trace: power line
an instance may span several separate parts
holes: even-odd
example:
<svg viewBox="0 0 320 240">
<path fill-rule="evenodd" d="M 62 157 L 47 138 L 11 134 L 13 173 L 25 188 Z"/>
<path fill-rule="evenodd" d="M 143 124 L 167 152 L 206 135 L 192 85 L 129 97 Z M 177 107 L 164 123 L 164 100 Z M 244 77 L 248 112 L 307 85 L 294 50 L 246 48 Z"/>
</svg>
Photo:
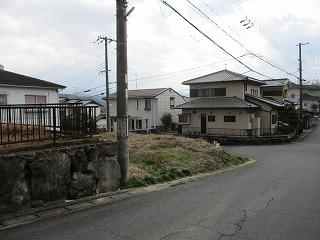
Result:
<svg viewBox="0 0 320 240">
<path fill-rule="evenodd" d="M 241 42 L 236 39 L 221 27 L 207 15 L 199 8 L 192 3 L 191 1 L 187 0 L 186 0 L 189 4 L 199 12 L 202 17 L 203 17 L 213 24 L 222 31 L 233 40 L 237 43 L 249 53 L 260 60 L 281 71 L 287 74 L 288 75 L 298 78 L 298 76 L 294 75 L 295 74 L 289 72 L 281 67 L 273 63 L 269 60 L 262 56 L 260 56 L 256 54 L 243 45 Z"/>
<path fill-rule="evenodd" d="M 159 74 L 151 76 L 138 78 L 136 79 L 131 79 L 127 81 L 129 82 L 139 81 L 146 80 L 161 77 L 168 76 L 176 74 L 194 70 L 203 68 L 211 66 L 228 61 L 233 60 L 233 58 L 228 59 L 224 60 L 223 60 L 212 63 L 191 68 L 185 69 L 178 71 L 171 72 L 169 73 Z M 81 89 L 86 93 L 96 89 L 101 88 L 107 86 L 104 84 L 92 88 L 90 89 L 85 90 Z M 248 54 L 244 54 L 237 57 L 238 58 L 249 57 L 252 55 Z M 109 82 L 109 85 L 117 83 L 115 82 Z"/>
<path fill-rule="evenodd" d="M 255 24 L 254 23 L 254 28 L 258 30 L 260 33 L 270 40 L 270 42 L 273 42 L 273 40 L 270 36 L 270 35 L 265 32 L 262 28 L 260 24 L 255 20 L 254 22 Z M 239 8 L 240 11 L 247 16 L 248 15 L 247 13 L 242 6 L 243 6 L 242 2 L 239 0 L 233 0 L 234 5 Z M 285 54 L 286 56 L 290 61 L 295 63 L 296 61 L 296 60 L 290 57 L 287 53 L 283 52 L 284 56 Z"/>
<path fill-rule="evenodd" d="M 256 73 L 259 75 L 272 79 L 272 78 L 253 69 L 238 59 L 224 48 L 217 43 L 205 33 L 201 30 L 195 25 L 185 17 L 178 11 L 165 1 L 164 0 L 160 0 L 163 4 L 170 8 L 177 14 L 182 18 L 190 25 L 194 28 L 201 34 L 210 41 L 224 52 L 230 56 L 243 66 L 252 72 Z"/>
</svg>

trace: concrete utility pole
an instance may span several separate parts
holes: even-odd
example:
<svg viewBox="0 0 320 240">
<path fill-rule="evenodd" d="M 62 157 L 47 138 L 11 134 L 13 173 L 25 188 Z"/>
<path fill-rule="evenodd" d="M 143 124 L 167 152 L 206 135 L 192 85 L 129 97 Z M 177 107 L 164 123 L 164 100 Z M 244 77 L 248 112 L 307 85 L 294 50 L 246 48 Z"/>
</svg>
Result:
<svg viewBox="0 0 320 240">
<path fill-rule="evenodd" d="M 106 128 L 107 132 L 110 132 L 110 112 L 109 93 L 109 70 L 110 72 L 108 65 L 108 44 L 116 40 L 106 37 L 98 36 L 97 41 L 101 41 L 97 44 L 99 44 L 104 41 L 105 43 L 105 67 L 106 85 L 106 120 L 107 124 Z"/>
<path fill-rule="evenodd" d="M 127 115 L 128 95 L 127 59 L 127 19 L 128 15 L 132 12 L 134 8 L 133 8 L 127 13 L 127 0 L 116 0 L 117 36 L 117 143 L 118 141 L 117 150 L 117 160 L 120 166 L 121 172 L 121 182 L 124 183 L 128 179 L 129 171 L 129 160 L 128 137 L 128 119 Z"/>
<path fill-rule="evenodd" d="M 304 119 L 303 118 L 303 107 L 302 90 L 302 80 L 303 82 L 302 75 L 302 55 L 301 50 L 302 52 L 302 46 L 305 45 L 310 44 L 308 43 L 300 43 L 296 46 L 299 46 L 299 74 L 300 72 L 299 79 L 300 85 L 299 89 L 300 95 L 300 120 Z"/>
</svg>

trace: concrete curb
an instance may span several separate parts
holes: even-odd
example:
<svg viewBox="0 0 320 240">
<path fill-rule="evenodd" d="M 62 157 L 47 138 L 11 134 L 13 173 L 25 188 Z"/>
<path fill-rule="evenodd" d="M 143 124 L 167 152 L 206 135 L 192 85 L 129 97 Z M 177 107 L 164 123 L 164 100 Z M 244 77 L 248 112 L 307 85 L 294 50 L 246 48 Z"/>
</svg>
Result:
<svg viewBox="0 0 320 240">
<path fill-rule="evenodd" d="M 76 200 L 72 201 L 66 201 L 54 203 L 50 206 L 34 209 L 29 209 L 23 212 L 16 214 L 10 214 L 0 218 L 0 231 L 1 231 L 23 225 L 36 222 L 56 216 L 60 216 L 68 214 L 85 210 L 91 208 L 104 205 L 144 194 L 162 190 L 171 187 L 173 187 L 190 182 L 219 174 L 237 169 L 243 168 L 251 164 L 256 163 L 256 160 L 252 160 L 252 159 L 243 164 L 238 165 L 208 173 L 205 173 L 183 178 L 169 182 L 153 185 L 141 188 L 130 189 L 126 190 L 121 190 L 109 193 L 101 194 Z"/>
</svg>

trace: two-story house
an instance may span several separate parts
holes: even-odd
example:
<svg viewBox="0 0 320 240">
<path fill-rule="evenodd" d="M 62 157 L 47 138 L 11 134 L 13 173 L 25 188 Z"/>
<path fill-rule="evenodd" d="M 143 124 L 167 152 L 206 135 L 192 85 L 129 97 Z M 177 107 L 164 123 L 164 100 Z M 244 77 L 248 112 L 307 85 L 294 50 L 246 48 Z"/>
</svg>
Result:
<svg viewBox="0 0 320 240">
<path fill-rule="evenodd" d="M 266 84 L 257 79 L 227 70 L 223 70 L 183 82 L 184 85 L 190 85 L 190 102 L 176 106 L 177 109 L 182 109 L 182 114 L 180 115 L 179 122 L 182 126 L 182 132 L 185 133 L 191 132 L 204 134 L 231 135 L 241 135 L 262 134 L 267 131 L 270 133 L 277 127 L 278 121 L 278 108 L 285 106 L 278 101 L 260 97 L 260 87 Z"/>
<path fill-rule="evenodd" d="M 175 109 L 175 106 L 180 104 L 185 103 L 185 98 L 171 88 L 157 88 L 155 89 L 150 89 L 128 90 L 128 123 L 129 131 L 139 130 L 153 128 L 157 127 L 162 125 L 161 121 L 161 117 L 166 113 L 170 113 L 172 116 L 173 122 L 178 123 L 178 115 L 182 113 L 180 109 Z M 116 124 L 115 124 L 117 113 L 117 103 L 116 99 L 117 97 L 116 93 L 110 95 L 110 109 L 111 125 L 111 129 L 115 131 L 116 129 Z"/>
<path fill-rule="evenodd" d="M 281 79 L 277 79 L 263 80 L 264 85 L 261 86 L 261 96 L 264 97 L 272 97 L 278 99 L 283 100 L 288 98 L 288 91 L 289 79 L 285 78 Z"/>
<path fill-rule="evenodd" d="M 317 109 L 312 108 L 316 105 L 319 105 L 320 101 L 320 93 L 319 86 L 315 85 L 302 85 L 302 108 L 305 110 L 311 110 L 313 111 Z M 288 100 L 292 102 L 296 105 L 296 108 L 300 108 L 300 86 L 301 85 L 290 82 L 289 84 L 288 95 Z"/>
</svg>

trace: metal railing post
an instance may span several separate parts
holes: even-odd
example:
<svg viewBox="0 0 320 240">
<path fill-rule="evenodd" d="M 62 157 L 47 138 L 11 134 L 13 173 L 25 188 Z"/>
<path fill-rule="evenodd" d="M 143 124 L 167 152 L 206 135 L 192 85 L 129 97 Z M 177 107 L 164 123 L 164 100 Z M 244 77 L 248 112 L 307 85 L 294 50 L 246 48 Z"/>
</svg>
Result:
<svg viewBox="0 0 320 240">
<path fill-rule="evenodd" d="M 53 136 L 54 134 L 53 138 L 53 142 L 56 143 L 57 134 L 56 129 L 57 131 L 56 126 L 57 128 L 56 123 L 56 119 L 57 121 L 56 116 L 57 118 L 56 113 L 56 109 L 55 107 L 51 108 L 53 109 Z"/>
</svg>

